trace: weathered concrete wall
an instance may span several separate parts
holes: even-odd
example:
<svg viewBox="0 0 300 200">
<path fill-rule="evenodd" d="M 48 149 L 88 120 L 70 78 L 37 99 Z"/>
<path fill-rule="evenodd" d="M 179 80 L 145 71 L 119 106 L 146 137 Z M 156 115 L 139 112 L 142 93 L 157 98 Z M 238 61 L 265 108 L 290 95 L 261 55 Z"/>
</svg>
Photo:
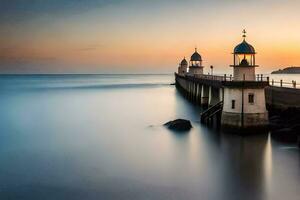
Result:
<svg viewBox="0 0 300 200">
<path fill-rule="evenodd" d="M 206 106 L 209 104 L 212 106 L 224 99 L 223 111 L 221 118 L 221 125 L 225 128 L 232 128 L 234 127 L 240 129 L 247 128 L 265 128 L 268 123 L 268 113 L 266 109 L 265 96 L 265 92 L 263 88 L 249 88 L 245 89 L 237 88 L 222 88 L 214 87 L 203 83 L 201 84 L 187 77 L 176 76 L 176 84 L 192 102 L 201 104 L 202 106 Z M 248 101 L 248 95 L 253 93 L 254 97 L 254 103 Z M 235 107 L 236 108 L 232 109 L 231 104 L 231 99 L 236 101 Z M 242 111 L 242 93 L 244 93 L 244 100 L 243 113 Z"/>
<path fill-rule="evenodd" d="M 187 72 L 191 75 L 198 74 L 203 74 L 203 67 L 189 67 L 189 72 Z"/>
<path fill-rule="evenodd" d="M 220 91 L 221 90 L 223 89 L 221 88 L 215 88 L 210 86 L 209 89 L 209 98 L 208 102 L 209 106 L 212 106 L 218 103 L 222 100 L 220 95 L 222 95 Z"/>
<path fill-rule="evenodd" d="M 265 98 L 267 106 L 276 108 L 280 109 L 295 108 L 300 108 L 300 89 L 288 88 L 270 86 L 265 88 Z M 189 91 L 188 84 L 189 83 L 193 81 L 190 81 L 185 77 L 180 78 L 180 76 L 178 76 L 176 81 L 178 85 L 180 85 L 185 91 Z M 201 100 L 201 86 L 205 83 L 197 83 L 196 93 L 199 100 L 200 98 Z M 255 96 L 257 97 L 262 96 L 259 94 Z M 247 100 L 247 95 L 245 95 L 245 99 Z M 224 106 L 225 108 L 230 106 L 231 105 Z M 220 95 L 221 98 L 224 95 Z M 219 91 L 222 92 L 222 89 Z M 232 95 L 229 96 L 233 97 Z"/>
<path fill-rule="evenodd" d="M 245 80 L 250 81 L 254 81 L 255 79 L 255 67 L 234 67 L 233 72 L 234 70 L 234 80 L 238 81 L 242 81 L 244 78 L 244 74 L 245 76 Z"/>
<path fill-rule="evenodd" d="M 203 85 L 202 84 L 201 95 L 201 105 L 206 106 L 208 105 L 209 95 L 209 86 Z"/>
<path fill-rule="evenodd" d="M 296 108 L 300 108 L 300 89 L 288 88 L 270 86 L 265 88 L 265 100 L 268 107 L 279 109 Z M 176 81 L 178 85 L 180 85 L 185 92 L 187 92 L 192 88 L 189 88 L 189 84 L 190 85 L 192 81 L 189 81 L 186 77 L 182 77 L 178 76 Z M 202 85 L 204 84 L 198 83 L 197 83 L 194 89 L 197 91 L 193 94 L 197 96 L 196 97 L 197 101 L 201 101 L 201 95 Z M 255 94 L 255 102 L 259 101 L 261 106 L 262 101 L 260 97 L 262 96 L 261 94 L 257 94 L 256 96 Z M 231 105 L 225 103 L 224 107 L 226 112 L 232 112 L 232 110 L 230 110 Z M 245 90 L 245 102 L 248 103 L 247 100 L 247 94 L 253 91 L 246 92 Z M 256 110 L 257 109 L 252 109 L 256 106 L 254 105 L 248 107 L 252 110 Z M 226 96 L 230 96 L 232 99 L 235 95 L 231 94 L 227 94 Z M 239 102 L 236 102 L 237 109 L 239 106 Z M 219 88 L 220 93 L 223 92 L 222 89 Z M 222 95 L 220 95 L 220 100 L 222 100 Z M 240 92 L 237 93 L 240 94 Z M 235 98 L 238 99 L 240 98 Z"/>
<path fill-rule="evenodd" d="M 296 108 L 300 108 L 300 90 L 298 89 L 290 88 L 286 88 L 270 86 L 265 89 L 266 93 L 266 100 L 267 106 L 279 109 Z"/>
<path fill-rule="evenodd" d="M 225 88 L 224 91 L 224 104 L 223 108 L 224 112 L 238 113 L 242 113 L 242 93 L 244 93 L 244 113 L 262 113 L 267 112 L 266 107 L 264 89 L 246 89 L 242 90 L 241 88 Z M 254 103 L 249 103 L 248 100 L 248 95 L 250 94 L 254 94 Z M 235 100 L 235 107 L 233 110 L 231 104 L 232 100 Z"/>
<path fill-rule="evenodd" d="M 254 89 L 248 88 L 243 89 L 241 88 L 230 88 L 224 87 L 224 102 L 221 120 L 221 125 L 224 127 L 253 128 L 264 127 L 268 125 L 268 113 L 266 109 L 265 96 L 265 92 L 263 88 L 258 88 Z M 250 94 L 254 95 L 254 102 L 249 102 L 248 95 Z M 236 105 L 232 108 L 232 100 L 234 100 Z"/>
<path fill-rule="evenodd" d="M 268 123 L 268 112 L 262 113 L 244 113 L 242 117 L 242 113 L 236 113 L 222 112 L 221 123 L 223 127 L 241 127 L 245 128 L 258 127 L 265 127 Z M 242 123 L 243 120 L 243 125 Z"/>
<path fill-rule="evenodd" d="M 188 90 L 187 86 L 187 82 L 184 78 L 180 78 L 179 75 L 176 80 L 176 84 L 177 84 L 183 89 L 186 91 Z"/>
<path fill-rule="evenodd" d="M 202 84 L 195 81 L 189 79 L 189 78 L 182 76 L 177 76 L 176 79 L 176 85 L 180 87 L 185 96 L 194 103 L 207 107 L 208 106 L 212 106 L 218 103 L 223 100 L 223 88 L 214 87 L 207 84 L 202 83 Z"/>
</svg>

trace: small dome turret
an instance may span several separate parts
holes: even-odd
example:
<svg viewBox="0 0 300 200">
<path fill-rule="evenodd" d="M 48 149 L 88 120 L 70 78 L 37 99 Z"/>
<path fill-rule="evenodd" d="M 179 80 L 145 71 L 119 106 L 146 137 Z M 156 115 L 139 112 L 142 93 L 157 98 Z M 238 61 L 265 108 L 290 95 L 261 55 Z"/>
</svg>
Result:
<svg viewBox="0 0 300 200">
<path fill-rule="evenodd" d="M 234 58 L 234 62 L 233 66 L 246 67 L 256 67 L 255 62 L 255 55 L 256 53 L 254 47 L 250 44 L 246 42 L 246 32 L 247 31 L 243 30 L 243 41 L 234 48 L 234 53 L 233 51 Z"/>
<path fill-rule="evenodd" d="M 201 55 L 197 52 L 197 48 L 195 48 L 195 51 L 191 57 L 191 60 L 189 61 L 202 61 Z"/>
<path fill-rule="evenodd" d="M 183 66 L 188 65 L 188 63 L 186 59 L 185 60 L 185 56 L 184 58 L 181 62 L 180 65 Z"/>
<path fill-rule="evenodd" d="M 195 48 L 195 51 L 192 55 L 190 61 L 190 67 L 202 67 L 202 59 L 201 55 L 197 52 L 197 48 Z"/>
<path fill-rule="evenodd" d="M 237 54 L 255 54 L 255 50 L 253 46 L 246 42 L 244 38 L 243 42 L 238 45 L 234 48 L 234 53 Z"/>
<path fill-rule="evenodd" d="M 258 67 L 255 63 L 255 57 L 256 53 L 254 47 L 248 43 L 247 43 L 245 39 L 246 37 L 246 32 L 247 31 L 243 30 L 243 41 L 234 48 L 233 57 L 233 65 L 230 66 L 234 67 L 234 68 L 233 72 L 235 81 L 239 81 L 244 80 L 251 81 L 255 80 L 255 67 Z"/>
</svg>

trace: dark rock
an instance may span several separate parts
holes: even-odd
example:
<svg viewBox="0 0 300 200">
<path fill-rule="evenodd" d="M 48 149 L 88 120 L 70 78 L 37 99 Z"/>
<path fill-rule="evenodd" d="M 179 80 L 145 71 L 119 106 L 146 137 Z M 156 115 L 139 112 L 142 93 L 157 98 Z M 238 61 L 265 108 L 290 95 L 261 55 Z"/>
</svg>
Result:
<svg viewBox="0 0 300 200">
<path fill-rule="evenodd" d="M 170 121 L 164 124 L 164 126 L 165 126 L 169 129 L 179 131 L 187 131 L 191 129 L 192 127 L 191 122 L 189 120 L 181 119 L 175 119 L 177 120 Z"/>
</svg>

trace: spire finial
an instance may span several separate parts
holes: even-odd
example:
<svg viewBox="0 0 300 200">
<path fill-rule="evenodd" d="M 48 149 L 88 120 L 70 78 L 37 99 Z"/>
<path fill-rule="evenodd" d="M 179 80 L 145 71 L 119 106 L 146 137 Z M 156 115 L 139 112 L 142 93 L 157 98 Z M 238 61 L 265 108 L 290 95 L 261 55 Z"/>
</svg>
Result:
<svg viewBox="0 0 300 200">
<path fill-rule="evenodd" d="M 195 52 L 197 52 L 197 45 L 195 48 Z"/>
<path fill-rule="evenodd" d="M 244 41 L 246 37 L 246 33 L 247 33 L 245 29 L 244 29 L 242 33 L 243 33 L 242 37 L 244 38 Z"/>
</svg>

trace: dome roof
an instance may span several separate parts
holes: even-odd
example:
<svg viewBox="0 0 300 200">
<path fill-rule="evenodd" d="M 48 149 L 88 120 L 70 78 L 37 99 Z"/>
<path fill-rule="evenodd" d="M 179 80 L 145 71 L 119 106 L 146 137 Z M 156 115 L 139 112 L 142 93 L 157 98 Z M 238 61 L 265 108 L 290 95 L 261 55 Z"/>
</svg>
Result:
<svg viewBox="0 0 300 200">
<path fill-rule="evenodd" d="M 202 61 L 201 55 L 197 52 L 197 49 L 195 49 L 195 51 L 191 57 L 191 61 Z"/>
<path fill-rule="evenodd" d="M 255 54 L 255 50 L 253 46 L 248 43 L 244 40 L 243 41 L 243 42 L 238 45 L 234 48 L 234 53 L 237 54 Z"/>
<path fill-rule="evenodd" d="M 185 58 L 181 61 L 180 65 L 188 65 L 188 63 L 186 59 Z"/>
</svg>

